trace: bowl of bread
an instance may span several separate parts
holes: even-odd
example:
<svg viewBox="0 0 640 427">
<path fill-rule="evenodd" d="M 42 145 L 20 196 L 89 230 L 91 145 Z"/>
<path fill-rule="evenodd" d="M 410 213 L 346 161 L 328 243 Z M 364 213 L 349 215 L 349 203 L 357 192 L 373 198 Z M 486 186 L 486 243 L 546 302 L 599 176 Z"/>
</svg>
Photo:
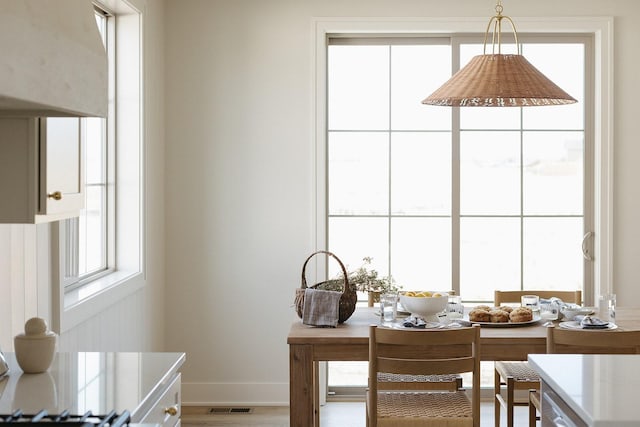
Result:
<svg viewBox="0 0 640 427">
<path fill-rule="evenodd" d="M 479 305 L 469 312 L 468 318 L 470 322 L 493 324 L 525 323 L 530 322 L 534 319 L 532 310 L 527 307 L 514 307 L 508 306 L 492 307 L 484 305 Z"/>
<path fill-rule="evenodd" d="M 423 318 L 427 321 L 438 321 L 438 313 L 444 312 L 447 306 L 449 296 L 447 292 L 431 291 L 403 291 L 399 293 L 400 304 L 413 316 Z"/>
</svg>

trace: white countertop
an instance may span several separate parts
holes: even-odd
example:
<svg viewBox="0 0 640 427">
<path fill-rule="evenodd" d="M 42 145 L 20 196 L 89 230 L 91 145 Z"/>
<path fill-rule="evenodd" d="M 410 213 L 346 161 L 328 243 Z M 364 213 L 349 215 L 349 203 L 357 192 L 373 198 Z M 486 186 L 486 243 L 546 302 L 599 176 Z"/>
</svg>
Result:
<svg viewBox="0 0 640 427">
<path fill-rule="evenodd" d="M 185 353 L 57 353 L 51 366 L 47 372 L 39 374 L 24 374 L 16 362 L 14 353 L 5 353 L 10 369 L 9 376 L 0 382 L 0 414 L 7 414 L 18 408 L 26 414 L 33 414 L 44 408 L 51 414 L 56 414 L 67 408 L 72 414 L 82 414 L 90 410 L 95 415 L 107 413 L 113 409 L 118 413 L 128 409 L 134 421 L 144 408 L 148 399 L 164 384 L 171 380 L 185 361 Z"/>
<path fill-rule="evenodd" d="M 597 427 L 605 427 L 636 426 L 640 425 L 640 407 L 638 403 L 638 395 L 640 388 L 640 355 L 587 355 L 553 354 L 531 354 L 528 359 L 530 364 L 540 375 L 543 380 L 579 415 L 588 426 Z"/>
</svg>

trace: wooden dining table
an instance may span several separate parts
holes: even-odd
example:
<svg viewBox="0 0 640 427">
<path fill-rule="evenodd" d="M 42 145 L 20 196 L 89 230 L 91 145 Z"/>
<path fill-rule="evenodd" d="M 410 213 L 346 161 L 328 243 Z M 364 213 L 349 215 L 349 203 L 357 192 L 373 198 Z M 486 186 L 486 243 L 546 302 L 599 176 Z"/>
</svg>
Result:
<svg viewBox="0 0 640 427">
<path fill-rule="evenodd" d="M 289 347 L 290 385 L 290 427 L 319 427 L 318 361 L 368 361 L 368 326 L 372 324 L 380 324 L 380 316 L 376 314 L 376 308 L 359 307 L 347 321 L 335 328 L 319 328 L 305 325 L 299 320 L 292 324 L 287 340 Z M 543 321 L 524 326 L 510 327 L 481 327 L 481 360 L 486 361 L 511 360 L 526 360 L 529 354 L 546 353 L 546 329 Z M 620 329 L 640 329 L 640 308 L 619 308 L 617 312 L 616 323 Z"/>
</svg>

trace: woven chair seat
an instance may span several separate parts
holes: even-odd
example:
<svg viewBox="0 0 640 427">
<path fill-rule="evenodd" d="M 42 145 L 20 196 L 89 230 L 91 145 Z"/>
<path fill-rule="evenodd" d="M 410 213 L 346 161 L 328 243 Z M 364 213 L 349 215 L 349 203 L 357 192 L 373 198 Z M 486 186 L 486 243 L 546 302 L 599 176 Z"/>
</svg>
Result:
<svg viewBox="0 0 640 427">
<path fill-rule="evenodd" d="M 393 426 L 412 427 L 416 426 L 427 427 L 454 427 L 473 426 L 472 409 L 471 402 L 464 391 L 457 392 L 378 392 L 378 426 Z"/>
<path fill-rule="evenodd" d="M 531 368 L 527 362 L 520 362 L 495 362 L 495 368 L 503 378 L 512 377 L 517 382 L 540 382 L 540 378 L 536 371 Z"/>
<path fill-rule="evenodd" d="M 378 372 L 378 386 L 379 390 L 419 390 L 424 391 L 428 390 L 455 391 L 462 388 L 463 382 L 461 375 L 449 374 L 427 375 L 395 374 Z"/>
<path fill-rule="evenodd" d="M 383 382 L 449 382 L 453 382 L 457 381 L 460 376 L 456 375 L 410 375 L 400 374 L 382 373 L 378 373 L 378 381 Z"/>
</svg>

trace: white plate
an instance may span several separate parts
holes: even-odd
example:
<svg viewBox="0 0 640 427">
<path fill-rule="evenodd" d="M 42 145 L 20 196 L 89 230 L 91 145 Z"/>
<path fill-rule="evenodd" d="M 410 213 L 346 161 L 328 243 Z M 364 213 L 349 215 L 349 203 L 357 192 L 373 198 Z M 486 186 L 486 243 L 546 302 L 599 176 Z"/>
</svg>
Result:
<svg viewBox="0 0 640 427">
<path fill-rule="evenodd" d="M 574 312 L 576 313 L 573 315 L 591 315 L 595 313 L 595 308 L 593 307 L 580 307 L 578 308 L 570 308 L 567 310 Z M 562 309 L 561 312 L 562 314 Z"/>
<path fill-rule="evenodd" d="M 411 314 L 410 312 L 399 310 L 401 311 L 397 311 L 397 316 L 410 316 Z M 375 315 L 380 316 L 381 314 L 381 312 L 379 308 L 375 310 L 374 311 Z"/>
<path fill-rule="evenodd" d="M 569 329 L 592 330 L 596 330 L 594 331 L 603 330 L 612 330 L 617 328 L 619 326 L 615 325 L 617 324 L 609 323 L 606 328 L 583 328 L 581 327 L 579 322 L 575 321 L 563 321 L 565 322 L 560 322 L 558 326 L 565 329 Z"/>
<path fill-rule="evenodd" d="M 573 311 L 574 310 L 579 312 L 579 314 L 584 314 L 584 315 L 588 314 L 592 314 L 595 311 L 596 307 L 579 307 L 569 306 L 569 309 Z"/>
<path fill-rule="evenodd" d="M 443 324 L 435 322 L 426 322 L 425 328 L 413 327 L 404 327 L 404 320 L 397 320 L 392 323 L 384 323 L 380 326 L 386 327 L 390 327 L 394 329 L 409 330 L 414 330 L 435 329 L 442 328 Z"/>
<path fill-rule="evenodd" d="M 534 313 L 532 321 L 520 322 L 486 322 L 470 321 L 467 314 L 465 314 L 464 318 L 459 321 L 462 323 L 469 324 L 478 324 L 484 327 L 492 327 L 501 328 L 518 327 L 525 326 L 534 324 L 540 321 L 540 317 L 539 313 Z"/>
</svg>

